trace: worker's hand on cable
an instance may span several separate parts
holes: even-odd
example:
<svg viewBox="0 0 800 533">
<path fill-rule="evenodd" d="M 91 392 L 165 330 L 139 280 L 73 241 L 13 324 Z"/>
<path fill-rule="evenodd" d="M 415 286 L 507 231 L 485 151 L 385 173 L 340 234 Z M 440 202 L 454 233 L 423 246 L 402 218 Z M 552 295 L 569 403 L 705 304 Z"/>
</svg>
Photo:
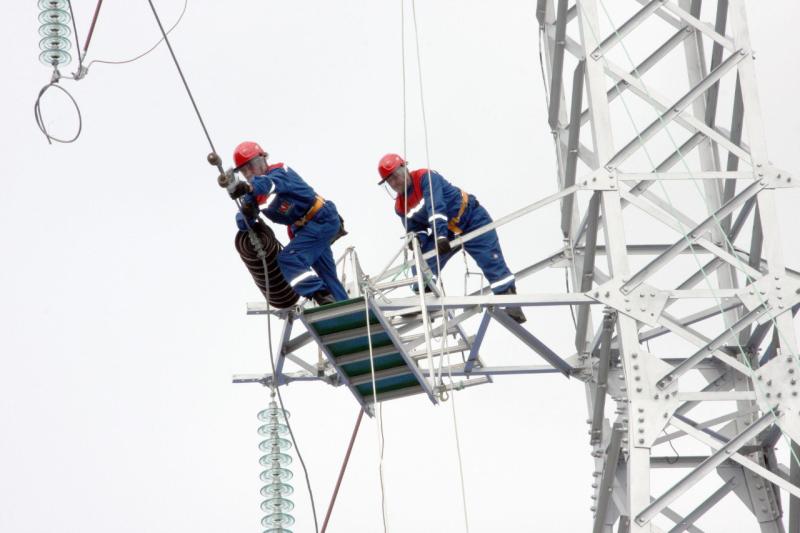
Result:
<svg viewBox="0 0 800 533">
<path fill-rule="evenodd" d="M 232 199 L 237 199 L 246 194 L 252 192 L 252 188 L 250 184 L 246 181 L 240 180 L 234 186 L 229 188 L 229 194 Z"/>
<path fill-rule="evenodd" d="M 249 219 L 256 219 L 259 217 L 260 211 L 259 207 L 257 203 L 245 201 L 241 205 L 240 210 L 243 215 Z"/>
<path fill-rule="evenodd" d="M 451 253 L 452 249 L 448 240 L 447 237 L 442 236 L 437 239 L 436 244 L 436 248 L 439 255 L 445 255 Z"/>
</svg>

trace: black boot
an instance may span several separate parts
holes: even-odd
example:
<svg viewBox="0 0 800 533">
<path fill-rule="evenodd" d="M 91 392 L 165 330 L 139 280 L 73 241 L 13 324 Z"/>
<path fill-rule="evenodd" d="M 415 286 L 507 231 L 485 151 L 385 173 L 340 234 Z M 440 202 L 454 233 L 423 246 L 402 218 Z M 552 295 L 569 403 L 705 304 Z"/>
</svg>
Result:
<svg viewBox="0 0 800 533">
<path fill-rule="evenodd" d="M 527 319 L 522 310 L 521 307 L 507 307 L 504 309 L 508 316 L 512 319 L 519 324 L 525 323 Z M 512 286 L 502 293 L 498 294 L 510 295 L 512 294 L 515 295 L 517 290 Z"/>
<path fill-rule="evenodd" d="M 314 293 L 312 297 L 316 303 L 320 306 L 331 304 L 336 302 L 331 293 L 326 289 L 322 289 Z"/>
</svg>

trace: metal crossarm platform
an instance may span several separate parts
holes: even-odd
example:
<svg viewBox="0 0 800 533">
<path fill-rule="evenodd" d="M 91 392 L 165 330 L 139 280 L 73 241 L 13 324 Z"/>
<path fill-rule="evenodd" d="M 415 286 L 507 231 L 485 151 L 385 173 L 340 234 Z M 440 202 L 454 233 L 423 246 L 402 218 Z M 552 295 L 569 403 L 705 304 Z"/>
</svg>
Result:
<svg viewBox="0 0 800 533">
<path fill-rule="evenodd" d="M 306 310 L 298 316 L 344 384 L 348 387 L 362 406 L 366 406 L 375 400 L 384 401 L 421 393 L 425 393 L 435 404 L 435 396 L 416 362 L 405 349 L 398 333 L 388 320 L 376 309 L 369 298 L 359 297 L 352 299 Z M 366 321 L 369 313 L 369 325 Z"/>
</svg>

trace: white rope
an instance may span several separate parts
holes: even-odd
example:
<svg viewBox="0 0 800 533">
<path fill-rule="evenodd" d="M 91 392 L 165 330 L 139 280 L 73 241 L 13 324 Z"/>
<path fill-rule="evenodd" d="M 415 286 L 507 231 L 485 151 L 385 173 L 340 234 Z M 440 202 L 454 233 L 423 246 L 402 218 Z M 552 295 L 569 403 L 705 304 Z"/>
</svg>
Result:
<svg viewBox="0 0 800 533">
<path fill-rule="evenodd" d="M 379 448 L 379 475 L 381 494 L 381 502 L 382 520 L 384 533 L 388 533 L 386 513 L 386 505 L 383 462 L 384 448 L 382 410 L 377 401 L 377 399 L 373 345 L 371 335 L 370 312 L 368 300 L 369 296 L 368 288 L 366 285 L 362 291 L 364 293 L 365 311 L 370 364 L 371 380 L 373 399 L 373 409 L 378 411 L 376 414 L 378 421 L 376 425 L 377 437 Z"/>
</svg>

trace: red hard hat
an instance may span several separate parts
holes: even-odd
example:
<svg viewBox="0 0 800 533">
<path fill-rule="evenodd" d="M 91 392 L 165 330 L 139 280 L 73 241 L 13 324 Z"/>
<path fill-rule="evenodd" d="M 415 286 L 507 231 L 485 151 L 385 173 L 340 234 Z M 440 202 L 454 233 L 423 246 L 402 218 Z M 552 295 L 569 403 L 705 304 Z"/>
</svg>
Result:
<svg viewBox="0 0 800 533">
<path fill-rule="evenodd" d="M 407 163 L 400 155 L 391 153 L 382 157 L 379 163 L 378 170 L 382 180 L 378 183 L 381 184 L 398 168 Z"/>
<path fill-rule="evenodd" d="M 244 165 L 256 157 L 261 156 L 265 156 L 266 152 L 262 149 L 258 143 L 246 141 L 239 144 L 235 149 L 233 155 L 234 163 L 237 168 Z"/>
</svg>

